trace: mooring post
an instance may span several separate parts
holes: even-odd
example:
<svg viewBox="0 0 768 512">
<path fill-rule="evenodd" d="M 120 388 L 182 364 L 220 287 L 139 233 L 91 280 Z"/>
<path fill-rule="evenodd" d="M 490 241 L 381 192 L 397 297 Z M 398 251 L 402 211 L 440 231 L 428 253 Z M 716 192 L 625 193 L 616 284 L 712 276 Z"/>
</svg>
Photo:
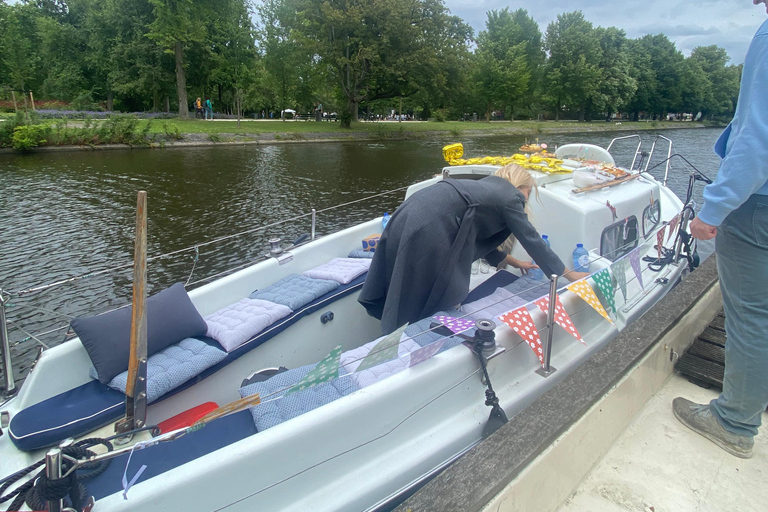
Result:
<svg viewBox="0 0 768 512">
<path fill-rule="evenodd" d="M 6 393 L 9 395 L 16 391 L 16 387 L 14 379 L 10 349 L 10 345 L 8 336 L 5 310 L 6 304 L 2 289 L 0 289 L 0 356 L 2 360 L 2 366 L 4 374 Z"/>
<path fill-rule="evenodd" d="M 558 276 L 554 273 L 550 278 L 550 284 L 549 305 L 547 319 L 547 333 L 545 345 L 543 351 L 544 362 L 542 367 L 536 371 L 541 375 L 547 377 L 557 370 L 550 364 L 551 360 L 551 354 L 553 335 L 555 322 L 554 321 L 555 311 L 557 299 L 557 290 Z"/>
<path fill-rule="evenodd" d="M 34 111 L 36 110 L 34 100 L 33 94 L 31 90 L 30 91 L 30 98 L 33 112 Z"/>
<path fill-rule="evenodd" d="M 146 269 L 147 265 L 146 246 L 147 216 L 147 191 L 138 191 L 135 241 L 132 312 L 129 365 L 126 389 L 126 417 L 115 425 L 116 432 L 121 433 L 143 427 L 146 422 L 146 408 L 147 404 L 146 385 L 147 339 L 146 296 Z"/>
<path fill-rule="evenodd" d="M 50 449 L 46 454 L 45 459 L 46 476 L 49 481 L 61 479 L 61 456 L 62 452 L 59 447 Z M 54 500 L 52 501 L 48 501 L 48 512 L 62 512 L 63 504 L 62 500 Z"/>
</svg>

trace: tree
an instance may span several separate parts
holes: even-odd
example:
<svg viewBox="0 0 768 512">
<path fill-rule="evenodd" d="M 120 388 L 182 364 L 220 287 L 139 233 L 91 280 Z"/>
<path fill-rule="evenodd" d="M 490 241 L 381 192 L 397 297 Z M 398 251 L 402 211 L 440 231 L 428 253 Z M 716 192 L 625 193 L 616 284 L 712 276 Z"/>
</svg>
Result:
<svg viewBox="0 0 768 512">
<path fill-rule="evenodd" d="M 591 106 L 593 110 L 604 112 L 610 117 L 611 113 L 617 112 L 627 104 L 637 89 L 637 81 L 631 76 L 629 60 L 627 53 L 625 31 L 613 27 L 605 28 L 599 27 L 594 31 L 601 45 L 602 54 L 600 65 L 601 74 L 598 91 L 591 99 Z"/>
<path fill-rule="evenodd" d="M 560 15 L 548 26 L 545 39 L 545 48 L 550 54 L 547 69 L 548 94 L 554 104 L 558 119 L 561 108 L 565 107 L 579 110 L 579 121 L 584 121 L 589 100 L 599 95 L 600 83 L 602 76 L 600 65 L 602 58 L 602 49 L 592 24 L 585 19 L 581 10 Z"/>
<path fill-rule="evenodd" d="M 706 80 L 708 86 L 702 109 L 703 117 L 711 118 L 716 115 L 725 115 L 732 114 L 735 110 L 735 104 L 732 99 L 738 96 L 740 73 L 732 66 L 727 66 L 729 58 L 725 50 L 715 45 L 703 47 L 695 47 L 687 61 L 698 66 Z"/>
</svg>

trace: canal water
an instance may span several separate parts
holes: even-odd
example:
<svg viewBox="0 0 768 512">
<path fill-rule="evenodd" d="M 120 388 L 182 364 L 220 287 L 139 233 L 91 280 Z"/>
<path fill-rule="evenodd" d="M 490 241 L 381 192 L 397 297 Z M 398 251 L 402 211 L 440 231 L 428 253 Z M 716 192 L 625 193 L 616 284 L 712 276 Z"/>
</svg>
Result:
<svg viewBox="0 0 768 512">
<path fill-rule="evenodd" d="M 0 288 L 15 292 L 76 277 L 87 276 L 62 285 L 11 298 L 7 313 L 17 379 L 24 378 L 39 345 L 32 335 L 51 347 L 63 341 L 69 318 L 108 310 L 130 302 L 136 194 L 139 189 L 148 191 L 148 251 L 150 258 L 244 231 L 263 229 L 200 247 L 198 253 L 187 251 L 149 262 L 149 293 L 154 293 L 176 282 L 188 282 L 193 289 L 219 273 L 248 264 L 268 251 L 268 239 L 279 236 L 286 243 L 311 230 L 308 212 L 317 208 L 317 234 L 321 236 L 393 210 L 404 197 L 404 190 L 360 201 L 366 197 L 401 188 L 438 173 L 443 165 L 441 146 L 459 141 L 448 135 L 438 139 L 383 142 L 349 142 L 235 146 L 156 150 L 81 151 L 0 156 Z M 711 178 L 715 176 L 719 160 L 712 151 L 719 129 L 684 129 L 642 134 L 646 151 L 658 133 L 674 140 L 674 150 Z M 466 157 L 510 154 L 532 137 L 496 136 L 462 139 Z M 539 138 L 551 146 L 577 142 L 607 146 L 613 138 L 627 133 L 550 134 Z M 679 159 L 673 161 L 669 184 L 683 199 L 688 181 L 686 165 Z M 629 166 L 637 141 L 619 141 L 612 151 L 619 165 Z M 660 141 L 651 167 L 666 158 L 667 146 Z M 663 165 L 652 174 L 663 176 Z M 264 228 L 284 219 L 294 220 Z M 700 204 L 701 185 L 696 191 Z"/>
</svg>

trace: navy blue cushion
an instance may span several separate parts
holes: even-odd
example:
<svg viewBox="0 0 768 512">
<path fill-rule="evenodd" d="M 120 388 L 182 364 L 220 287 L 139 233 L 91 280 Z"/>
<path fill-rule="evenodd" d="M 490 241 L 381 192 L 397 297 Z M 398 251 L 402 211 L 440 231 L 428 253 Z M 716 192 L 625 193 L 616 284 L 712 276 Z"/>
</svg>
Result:
<svg viewBox="0 0 768 512">
<path fill-rule="evenodd" d="M 72 319 L 71 325 L 83 344 L 98 374 L 99 381 L 103 384 L 107 384 L 117 375 L 128 369 L 129 358 L 132 308 L 128 307 L 100 315 Z M 191 302 L 182 283 L 178 283 L 147 299 L 147 355 L 151 355 L 186 338 L 205 336 L 208 328 L 206 323 Z"/>
<path fill-rule="evenodd" d="M 490 295 L 498 288 L 507 286 L 515 282 L 519 277 L 505 270 L 497 271 L 488 279 L 479 285 L 470 292 L 461 304 L 468 304 L 474 302 Z"/>
<path fill-rule="evenodd" d="M 124 414 L 124 395 L 95 380 L 22 410 L 12 418 L 10 428 L 11 438 L 19 450 L 30 451 L 57 444 L 61 440 L 70 437 L 76 437 L 117 420 Z M 327 306 L 334 301 L 361 288 L 365 279 L 365 273 L 350 283 L 322 296 L 272 325 L 244 344 L 228 354 L 225 359 L 194 377 L 158 399 L 159 402 L 194 385 L 284 330 L 303 317 Z M 214 339 L 203 336 L 197 336 L 200 340 L 219 350 L 220 346 Z M 249 423 L 253 426 L 250 414 L 246 413 Z"/>
</svg>

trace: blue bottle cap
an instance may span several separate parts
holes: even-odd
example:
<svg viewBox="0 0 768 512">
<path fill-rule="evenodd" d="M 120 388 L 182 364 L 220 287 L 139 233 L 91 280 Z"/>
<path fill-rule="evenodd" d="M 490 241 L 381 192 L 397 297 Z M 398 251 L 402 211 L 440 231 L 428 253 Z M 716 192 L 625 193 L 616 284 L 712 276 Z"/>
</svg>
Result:
<svg viewBox="0 0 768 512">
<path fill-rule="evenodd" d="M 577 246 L 577 248 L 582 248 L 583 246 L 583 244 L 582 243 L 578 243 Z"/>
<path fill-rule="evenodd" d="M 548 240 L 548 235 L 542 235 L 542 238 L 546 240 L 547 238 Z"/>
</svg>

